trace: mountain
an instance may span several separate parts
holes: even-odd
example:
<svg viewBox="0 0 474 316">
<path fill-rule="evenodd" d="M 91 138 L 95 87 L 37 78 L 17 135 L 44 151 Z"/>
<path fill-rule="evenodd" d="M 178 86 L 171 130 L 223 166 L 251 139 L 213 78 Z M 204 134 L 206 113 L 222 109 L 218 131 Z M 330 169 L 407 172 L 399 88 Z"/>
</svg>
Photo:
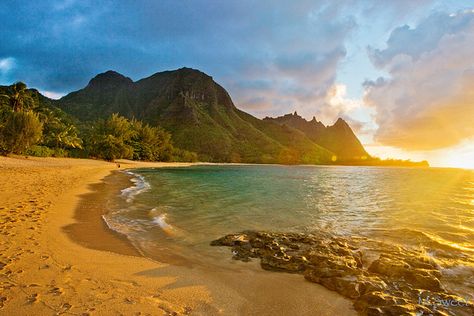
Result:
<svg viewBox="0 0 474 316">
<path fill-rule="evenodd" d="M 264 121 L 274 122 L 283 126 L 284 125 L 297 129 L 303 132 L 309 139 L 336 154 L 338 160 L 357 160 L 362 158 L 365 159 L 369 158 L 369 154 L 366 151 L 346 121 L 340 118 L 336 121 L 334 125 L 326 127 L 323 123 L 317 121 L 315 117 L 309 122 L 294 112 L 294 114 L 288 114 L 275 118 L 265 117 Z"/>
<path fill-rule="evenodd" d="M 344 153 L 341 157 L 360 156 L 361 152 L 366 150 L 345 145 L 354 143 L 353 139 L 348 140 L 344 138 L 353 136 L 358 141 L 349 126 L 337 123 L 332 127 L 319 126 L 323 133 L 312 131 L 313 124 L 306 129 L 295 124 L 283 124 L 280 118 L 261 120 L 236 108 L 226 90 L 214 81 L 213 78 L 195 69 L 182 68 L 177 70 L 160 72 L 136 82 L 114 71 L 108 71 L 93 78 L 85 88 L 71 93 L 58 101 L 58 106 L 81 121 L 90 121 L 99 118 L 105 118 L 114 113 L 144 121 L 152 125 L 159 125 L 171 132 L 174 144 L 178 147 L 198 153 L 201 161 L 273 163 L 329 163 L 334 156 Z M 350 152 L 353 148 L 357 148 L 355 152 Z"/>
</svg>

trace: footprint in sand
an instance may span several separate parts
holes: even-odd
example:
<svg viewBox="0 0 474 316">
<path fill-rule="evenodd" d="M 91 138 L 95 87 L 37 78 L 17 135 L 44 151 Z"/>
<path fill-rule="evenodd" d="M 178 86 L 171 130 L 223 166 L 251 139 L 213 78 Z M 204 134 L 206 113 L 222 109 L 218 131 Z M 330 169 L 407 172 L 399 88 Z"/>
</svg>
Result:
<svg viewBox="0 0 474 316">
<path fill-rule="evenodd" d="M 26 286 L 27 287 L 40 287 L 40 285 L 35 283 L 33 283 Z"/>
<path fill-rule="evenodd" d="M 61 307 L 63 313 L 71 309 L 72 307 L 72 305 L 68 303 L 64 303 Z"/>
<path fill-rule="evenodd" d="M 10 282 L 2 282 L 4 283 L 0 283 L 0 288 L 6 290 L 10 289 L 11 288 L 15 287 L 15 284 L 14 284 Z"/>
<path fill-rule="evenodd" d="M 123 280 L 115 279 L 110 281 L 125 285 L 130 286 L 137 287 L 140 285 L 137 282 L 133 281 Z"/>
<path fill-rule="evenodd" d="M 62 288 L 58 287 L 56 287 L 52 288 L 49 292 L 50 293 L 57 296 L 62 295 L 64 293 Z"/>
<path fill-rule="evenodd" d="M 125 298 L 124 301 L 126 304 L 135 304 L 137 303 L 134 299 L 130 298 Z"/>
<path fill-rule="evenodd" d="M 32 294 L 27 297 L 27 302 L 31 304 L 32 304 L 38 301 L 39 298 L 39 294 L 35 293 Z"/>
<path fill-rule="evenodd" d="M 67 265 L 63 267 L 62 266 L 62 270 L 63 272 L 70 271 L 71 271 L 73 266 L 69 264 Z"/>
<path fill-rule="evenodd" d="M 5 304 L 6 300 L 7 302 L 7 297 L 3 296 L 0 296 L 0 308 L 3 308 Z"/>
</svg>

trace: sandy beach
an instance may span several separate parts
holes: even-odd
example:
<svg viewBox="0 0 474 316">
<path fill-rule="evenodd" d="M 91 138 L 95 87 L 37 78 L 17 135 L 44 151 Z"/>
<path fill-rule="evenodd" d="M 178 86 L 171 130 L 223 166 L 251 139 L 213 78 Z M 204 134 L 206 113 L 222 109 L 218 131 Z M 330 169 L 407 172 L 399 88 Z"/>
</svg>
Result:
<svg viewBox="0 0 474 316">
<path fill-rule="evenodd" d="M 63 314 L 86 315 L 171 315 L 190 314 L 194 315 L 287 314 L 330 315 L 336 313 L 343 315 L 354 314 L 352 302 L 318 285 L 306 282 L 298 276 L 244 268 L 245 263 L 234 263 L 243 266 L 242 271 L 232 274 L 225 271 L 199 271 L 189 267 L 160 263 L 143 257 L 123 238 L 106 229 L 98 213 L 89 211 L 85 201 L 96 192 L 95 209 L 101 202 L 99 191 L 106 199 L 105 189 L 112 195 L 122 184 L 106 181 L 118 169 L 116 164 L 95 160 L 21 157 L 11 158 L 0 157 L 0 315 L 56 315 Z M 173 166 L 186 166 L 182 163 L 141 163 L 120 161 L 121 169 L 130 168 Z M 70 237 L 74 234 L 84 236 L 80 241 Z"/>
</svg>

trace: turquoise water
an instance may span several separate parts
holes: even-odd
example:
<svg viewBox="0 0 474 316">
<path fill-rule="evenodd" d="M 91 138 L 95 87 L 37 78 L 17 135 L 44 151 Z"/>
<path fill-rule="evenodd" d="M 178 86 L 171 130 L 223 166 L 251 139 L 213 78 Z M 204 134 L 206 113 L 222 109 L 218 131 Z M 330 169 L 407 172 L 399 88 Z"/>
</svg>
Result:
<svg viewBox="0 0 474 316">
<path fill-rule="evenodd" d="M 227 234 L 247 230 L 314 232 L 322 231 L 350 238 L 367 238 L 367 248 L 376 252 L 376 243 L 380 242 L 421 249 L 438 260 L 446 276 L 446 284 L 464 293 L 472 294 L 474 289 L 474 172 L 460 169 L 436 169 L 357 167 L 277 166 L 231 165 L 227 166 L 200 166 L 181 168 L 143 169 L 133 171 L 133 185 L 122 192 L 119 204 L 114 206 L 104 218 L 110 227 L 128 236 L 131 242 L 146 256 L 162 260 L 163 254 L 174 254 L 196 264 L 222 261 L 223 250 L 209 245 L 211 241 Z"/>
</svg>

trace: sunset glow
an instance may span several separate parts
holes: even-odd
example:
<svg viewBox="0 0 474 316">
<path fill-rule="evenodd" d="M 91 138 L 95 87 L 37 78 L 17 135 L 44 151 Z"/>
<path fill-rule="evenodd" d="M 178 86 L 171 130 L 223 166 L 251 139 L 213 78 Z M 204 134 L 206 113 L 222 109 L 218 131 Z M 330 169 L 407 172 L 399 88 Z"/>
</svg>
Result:
<svg viewBox="0 0 474 316">
<path fill-rule="evenodd" d="M 289 0 L 41 0 L 0 0 L 0 315 L 257 315 L 262 316 L 323 315 L 354 316 L 383 315 L 474 315 L 474 2 L 470 0 Z"/>
<path fill-rule="evenodd" d="M 96 74 L 111 69 L 129 76 L 134 80 L 146 77 L 155 72 L 183 67 L 191 67 L 209 74 L 228 91 L 237 107 L 259 118 L 297 112 L 309 121 L 313 117 L 330 126 L 340 117 L 346 120 L 371 154 L 381 157 L 429 161 L 432 166 L 473 168 L 474 106 L 474 10 L 470 1 L 363 1 L 355 5 L 345 2 L 339 4 L 323 1 L 304 1 L 275 5 L 264 1 L 256 3 L 249 1 L 214 4 L 199 0 L 199 14 L 194 8 L 177 2 L 151 3 L 146 7 L 133 1 L 121 1 L 98 10 L 91 1 L 63 1 L 57 0 L 31 4 L 19 2 L 12 13 L 4 3 L 0 12 L 2 20 L 0 51 L 0 84 L 8 85 L 19 79 L 55 100 L 82 87 Z M 253 7 L 251 12 L 245 9 L 249 4 Z"/>
</svg>

